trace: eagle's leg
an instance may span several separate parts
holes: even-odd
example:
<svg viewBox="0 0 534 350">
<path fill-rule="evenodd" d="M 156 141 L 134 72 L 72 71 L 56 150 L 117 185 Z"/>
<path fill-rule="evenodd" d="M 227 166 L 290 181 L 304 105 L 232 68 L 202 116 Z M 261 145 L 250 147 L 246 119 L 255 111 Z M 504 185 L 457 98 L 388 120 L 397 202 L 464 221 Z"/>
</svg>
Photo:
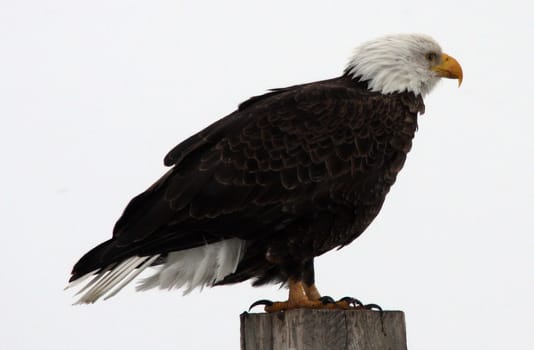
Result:
<svg viewBox="0 0 534 350">
<path fill-rule="evenodd" d="M 310 260 L 302 265 L 293 263 L 286 266 L 290 266 L 286 270 L 288 277 L 289 296 L 287 301 L 278 302 L 274 302 L 267 300 L 262 300 L 255 303 L 252 306 L 263 304 L 266 312 L 275 312 L 299 308 L 320 308 L 324 306 L 323 302 L 320 300 L 320 295 L 314 284 L 314 275 L 313 260 Z"/>
<path fill-rule="evenodd" d="M 289 294 L 287 301 L 274 302 L 269 300 L 260 300 L 252 304 L 250 309 L 258 305 L 265 305 L 264 310 L 269 313 L 301 308 L 324 309 L 335 309 L 342 310 L 362 307 L 361 303 L 356 299 L 348 297 L 343 298 L 336 302 L 333 298 L 325 296 L 322 298 L 315 284 L 313 260 L 310 260 L 299 267 L 295 264 L 292 265 L 293 269 L 287 271 L 292 272 L 288 278 Z"/>
<path fill-rule="evenodd" d="M 305 283 L 303 283 L 303 285 L 304 291 L 309 300 L 318 300 L 322 297 L 321 296 L 318 290 L 315 285 L 316 284 L 308 285 Z"/>
<path fill-rule="evenodd" d="M 265 312 L 275 312 L 299 308 L 328 309 L 348 309 L 352 307 L 352 304 L 346 300 L 342 300 L 335 302 L 331 297 L 324 297 L 322 298 L 315 284 L 313 260 L 309 260 L 304 265 L 297 277 L 291 277 L 288 282 L 289 286 L 289 294 L 288 301 L 282 302 L 269 302 L 265 307 Z"/>
</svg>

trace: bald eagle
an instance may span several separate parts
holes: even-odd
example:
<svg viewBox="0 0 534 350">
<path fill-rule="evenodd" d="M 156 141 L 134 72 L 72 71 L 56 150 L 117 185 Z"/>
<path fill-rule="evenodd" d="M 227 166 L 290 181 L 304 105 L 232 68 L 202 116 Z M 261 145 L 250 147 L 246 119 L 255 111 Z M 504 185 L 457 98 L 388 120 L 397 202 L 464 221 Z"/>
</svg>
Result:
<svg viewBox="0 0 534 350">
<path fill-rule="evenodd" d="M 102 297 L 110 298 L 147 268 L 153 273 L 138 282 L 137 290 L 180 288 L 186 293 L 198 287 L 222 285 L 254 279 L 253 284 L 282 283 L 289 287 L 289 301 L 268 304 L 267 311 L 305 307 L 314 308 L 324 305 L 314 282 L 314 258 L 332 249 L 345 246 L 361 235 L 379 212 L 387 194 L 404 164 L 417 128 L 417 117 L 424 112 L 423 99 L 442 77 L 462 80 L 462 69 L 455 59 L 444 53 L 436 41 L 426 35 L 402 34 L 387 36 L 364 43 L 357 48 L 342 75 L 332 79 L 270 90 L 264 95 L 253 97 L 240 104 L 237 110 L 180 143 L 166 155 L 163 163 L 171 168 L 147 190 L 132 199 L 115 225 L 112 237 L 86 253 L 73 267 L 70 285 L 82 285 L 80 303 L 92 303 Z"/>
</svg>

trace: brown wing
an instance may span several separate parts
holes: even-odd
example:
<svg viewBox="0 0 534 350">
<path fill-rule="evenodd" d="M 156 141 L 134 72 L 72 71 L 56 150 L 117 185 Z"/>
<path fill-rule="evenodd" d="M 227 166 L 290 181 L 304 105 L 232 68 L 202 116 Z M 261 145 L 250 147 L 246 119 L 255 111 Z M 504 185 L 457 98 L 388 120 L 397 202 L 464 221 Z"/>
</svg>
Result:
<svg viewBox="0 0 534 350">
<path fill-rule="evenodd" d="M 249 240 L 267 239 L 294 222 L 313 217 L 319 208 L 329 205 L 328 201 L 354 202 L 359 200 L 354 192 L 367 185 L 367 179 L 386 163 L 390 163 L 395 142 L 404 148 L 407 141 L 390 137 L 396 130 L 390 116 L 415 116 L 421 107 L 413 97 L 405 101 L 397 95 L 382 95 L 368 91 L 364 83 L 356 84 L 347 77 L 277 90 L 244 102 L 238 110 L 176 146 L 165 158 L 165 164 L 175 166 L 149 189 L 132 200 L 115 226 L 112 239 L 90 252 L 75 266 L 73 279 L 77 276 L 135 254 L 147 255 L 185 249 L 231 237 L 237 237 Z"/>
</svg>

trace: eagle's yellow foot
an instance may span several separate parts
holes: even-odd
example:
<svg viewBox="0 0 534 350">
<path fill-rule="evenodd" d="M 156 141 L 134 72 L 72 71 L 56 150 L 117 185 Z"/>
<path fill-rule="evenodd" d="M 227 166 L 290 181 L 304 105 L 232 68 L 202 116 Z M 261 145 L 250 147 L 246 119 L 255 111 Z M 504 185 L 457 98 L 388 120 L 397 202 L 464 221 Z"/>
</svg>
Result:
<svg viewBox="0 0 534 350">
<path fill-rule="evenodd" d="M 328 296 L 318 297 L 318 300 L 310 300 L 306 298 L 290 299 L 288 301 L 280 302 L 275 302 L 268 300 L 261 300 L 257 301 L 250 306 L 249 310 L 256 306 L 261 305 L 265 306 L 264 311 L 270 313 L 301 308 L 338 310 L 347 310 L 351 309 L 362 310 L 373 310 L 382 311 L 382 308 L 376 304 L 363 304 L 358 299 L 350 297 L 345 297 L 336 302 L 334 299 Z"/>
<path fill-rule="evenodd" d="M 249 311 L 254 307 L 260 305 L 264 305 L 265 306 L 264 310 L 269 313 L 301 308 L 316 309 L 329 309 L 344 310 L 353 309 L 382 310 L 377 304 L 369 304 L 365 305 L 357 299 L 350 297 L 344 297 L 336 302 L 333 298 L 326 296 L 321 297 L 315 285 L 307 285 L 301 281 L 295 280 L 289 280 L 289 297 L 287 301 L 279 302 L 275 302 L 268 300 L 261 300 L 257 301 L 250 306 Z"/>
<path fill-rule="evenodd" d="M 258 305 L 265 305 L 264 310 L 270 313 L 300 308 L 317 309 L 335 309 L 339 310 L 356 309 L 371 309 L 376 308 L 380 309 L 376 304 L 364 305 L 358 300 L 354 298 L 348 297 L 343 298 L 336 302 L 333 298 L 326 296 L 322 298 L 315 285 L 307 285 L 301 281 L 295 280 L 289 280 L 289 297 L 287 301 L 279 302 L 275 302 L 268 300 L 261 300 L 257 301 L 250 306 L 249 310 Z"/>
<path fill-rule="evenodd" d="M 267 300 L 260 300 L 252 304 L 249 310 L 255 306 L 260 305 L 265 305 L 265 311 L 269 313 L 301 308 L 322 308 L 326 305 L 320 300 L 319 301 L 320 296 L 315 286 L 307 287 L 302 281 L 294 280 L 289 280 L 289 297 L 287 301 L 279 302 L 274 302 Z"/>
</svg>

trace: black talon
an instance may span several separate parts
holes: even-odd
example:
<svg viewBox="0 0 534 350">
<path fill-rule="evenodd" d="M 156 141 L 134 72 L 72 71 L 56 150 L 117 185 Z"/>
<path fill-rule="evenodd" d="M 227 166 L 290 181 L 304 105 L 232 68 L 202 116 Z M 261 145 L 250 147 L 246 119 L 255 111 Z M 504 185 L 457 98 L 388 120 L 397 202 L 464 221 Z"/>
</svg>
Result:
<svg viewBox="0 0 534 350">
<path fill-rule="evenodd" d="M 250 312 L 250 310 L 254 307 L 259 305 L 272 306 L 273 304 L 273 302 L 269 300 L 263 299 L 255 302 L 250 306 L 248 311 Z"/>
<path fill-rule="evenodd" d="M 376 310 L 382 312 L 383 312 L 383 310 L 379 305 L 375 304 L 365 304 L 367 305 L 362 305 L 364 309 L 369 310 Z"/>
<path fill-rule="evenodd" d="M 359 306 L 363 306 L 363 303 L 359 300 L 355 298 L 346 296 L 346 297 L 341 298 L 338 302 L 344 301 L 348 303 L 350 307 L 351 306 L 357 307 Z"/>
<path fill-rule="evenodd" d="M 335 303 L 335 301 L 332 297 L 328 296 L 323 296 L 318 299 L 318 300 L 322 302 L 323 305 L 334 303 Z"/>
</svg>

